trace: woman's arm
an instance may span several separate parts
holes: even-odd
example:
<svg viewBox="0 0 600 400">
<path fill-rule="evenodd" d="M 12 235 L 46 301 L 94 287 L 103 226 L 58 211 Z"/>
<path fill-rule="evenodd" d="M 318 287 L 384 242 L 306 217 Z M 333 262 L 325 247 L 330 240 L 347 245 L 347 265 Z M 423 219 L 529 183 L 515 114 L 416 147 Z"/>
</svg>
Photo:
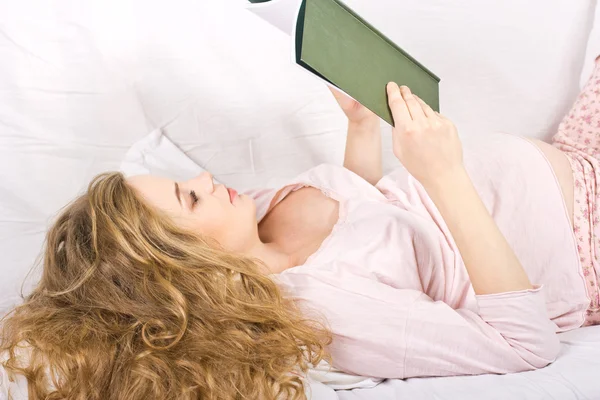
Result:
<svg viewBox="0 0 600 400">
<path fill-rule="evenodd" d="M 413 95 L 407 87 L 398 88 L 397 84 L 389 83 L 388 88 L 389 103 L 394 117 L 395 127 L 393 131 L 394 153 L 411 174 L 421 183 L 439 210 L 451 233 L 461 254 L 476 294 L 483 295 L 532 289 L 532 285 L 516 256 L 489 213 L 475 189 L 463 165 L 461 144 L 455 127 L 450 121 L 434 111 L 420 99 Z"/>
<path fill-rule="evenodd" d="M 461 169 L 429 182 L 424 187 L 440 212 L 450 231 L 459 249 L 475 292 L 477 295 L 490 294 L 532 289 L 531 283 L 515 254 L 481 200 L 465 170 Z"/>
<path fill-rule="evenodd" d="M 334 89 L 330 89 L 342 109 L 348 118 L 348 128 L 344 161 L 344 167 L 355 173 L 373 185 L 377 183 L 383 175 L 382 168 L 382 153 L 380 121 L 379 117 L 356 101 L 339 92 Z"/>
<path fill-rule="evenodd" d="M 309 313 L 315 309 L 330 322 L 334 340 L 328 347 L 333 359 L 333 366 L 350 374 L 383 378 L 405 378 L 493 373 L 500 374 L 532 370 L 544 367 L 555 360 L 560 350 L 560 341 L 555 333 L 556 325 L 548 319 L 543 292 L 536 290 L 489 295 L 476 296 L 477 307 L 456 310 L 442 301 L 435 301 L 420 291 L 392 287 L 367 277 L 349 273 L 328 273 L 318 269 L 307 269 L 293 274 L 283 274 L 276 276 L 279 284 L 296 298 L 302 299 L 300 306 Z M 347 263 L 334 261 L 330 270 L 346 271 Z"/>
<path fill-rule="evenodd" d="M 382 167 L 382 148 L 380 126 L 379 118 L 357 123 L 349 121 L 344 160 L 344 167 L 352 171 L 374 186 L 383 176 Z"/>
</svg>

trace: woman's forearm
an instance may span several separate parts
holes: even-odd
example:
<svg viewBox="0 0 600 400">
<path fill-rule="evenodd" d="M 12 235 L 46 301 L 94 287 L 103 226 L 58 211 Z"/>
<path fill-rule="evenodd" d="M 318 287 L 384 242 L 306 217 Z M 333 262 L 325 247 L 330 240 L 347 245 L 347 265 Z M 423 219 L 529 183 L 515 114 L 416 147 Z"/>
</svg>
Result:
<svg viewBox="0 0 600 400">
<path fill-rule="evenodd" d="M 361 123 L 349 123 L 346 144 L 344 162 L 344 167 L 352 171 L 373 185 L 379 181 L 383 175 L 382 168 L 382 145 L 379 119 Z"/>
<path fill-rule="evenodd" d="M 532 285 L 515 254 L 483 203 L 464 168 L 461 168 L 426 184 L 425 188 L 442 215 L 458 247 L 464 262 L 476 295 L 481 295 L 531 289 Z"/>
<path fill-rule="evenodd" d="M 460 252 L 476 294 L 482 295 L 531 289 L 531 284 L 517 257 L 483 203 L 464 167 L 462 147 L 456 126 L 449 120 L 435 111 L 421 99 L 413 94 L 409 88 L 392 83 L 387 84 L 388 101 L 395 123 L 392 132 L 394 153 L 411 175 L 421 183 L 437 207 L 448 227 Z"/>
</svg>

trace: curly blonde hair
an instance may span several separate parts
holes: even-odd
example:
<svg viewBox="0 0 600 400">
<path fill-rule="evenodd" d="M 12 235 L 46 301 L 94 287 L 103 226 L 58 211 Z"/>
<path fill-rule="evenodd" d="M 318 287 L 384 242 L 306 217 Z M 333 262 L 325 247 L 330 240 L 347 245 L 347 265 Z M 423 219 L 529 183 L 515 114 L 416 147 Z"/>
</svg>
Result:
<svg viewBox="0 0 600 400">
<path fill-rule="evenodd" d="M 3 320 L 0 348 L 9 357 L 2 364 L 10 374 L 23 374 L 28 380 L 29 399 L 254 399 L 306 399 L 301 374 L 324 359 L 330 360 L 325 348 L 331 341 L 331 335 L 324 323 L 305 318 L 293 302 L 282 294 L 275 282 L 261 271 L 259 262 L 223 251 L 215 242 L 179 228 L 167 217 L 144 202 L 118 172 L 97 176 L 90 184 L 86 193 L 65 208 L 47 235 L 41 280 L 33 292 Z M 24 345 L 28 349 L 26 357 L 20 356 Z"/>
</svg>

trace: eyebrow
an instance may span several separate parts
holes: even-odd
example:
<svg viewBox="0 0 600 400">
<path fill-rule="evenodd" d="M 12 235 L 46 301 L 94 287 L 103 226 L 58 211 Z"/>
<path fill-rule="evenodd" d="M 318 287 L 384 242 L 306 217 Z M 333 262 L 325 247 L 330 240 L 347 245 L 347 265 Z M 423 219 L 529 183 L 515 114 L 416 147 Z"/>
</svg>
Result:
<svg viewBox="0 0 600 400">
<path fill-rule="evenodd" d="M 180 190 L 178 185 L 176 181 L 174 184 L 175 188 L 175 195 L 180 205 L 182 206 L 181 201 L 180 194 Z"/>
</svg>

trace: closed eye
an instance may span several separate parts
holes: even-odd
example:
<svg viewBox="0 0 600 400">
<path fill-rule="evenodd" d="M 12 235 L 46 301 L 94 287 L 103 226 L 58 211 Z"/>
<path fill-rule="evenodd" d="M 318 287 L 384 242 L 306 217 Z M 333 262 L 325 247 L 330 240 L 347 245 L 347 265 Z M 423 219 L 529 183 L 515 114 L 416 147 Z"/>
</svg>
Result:
<svg viewBox="0 0 600 400">
<path fill-rule="evenodd" d="M 194 190 L 193 190 L 191 191 L 190 192 L 190 196 L 192 200 L 192 208 L 199 200 Z"/>
</svg>

